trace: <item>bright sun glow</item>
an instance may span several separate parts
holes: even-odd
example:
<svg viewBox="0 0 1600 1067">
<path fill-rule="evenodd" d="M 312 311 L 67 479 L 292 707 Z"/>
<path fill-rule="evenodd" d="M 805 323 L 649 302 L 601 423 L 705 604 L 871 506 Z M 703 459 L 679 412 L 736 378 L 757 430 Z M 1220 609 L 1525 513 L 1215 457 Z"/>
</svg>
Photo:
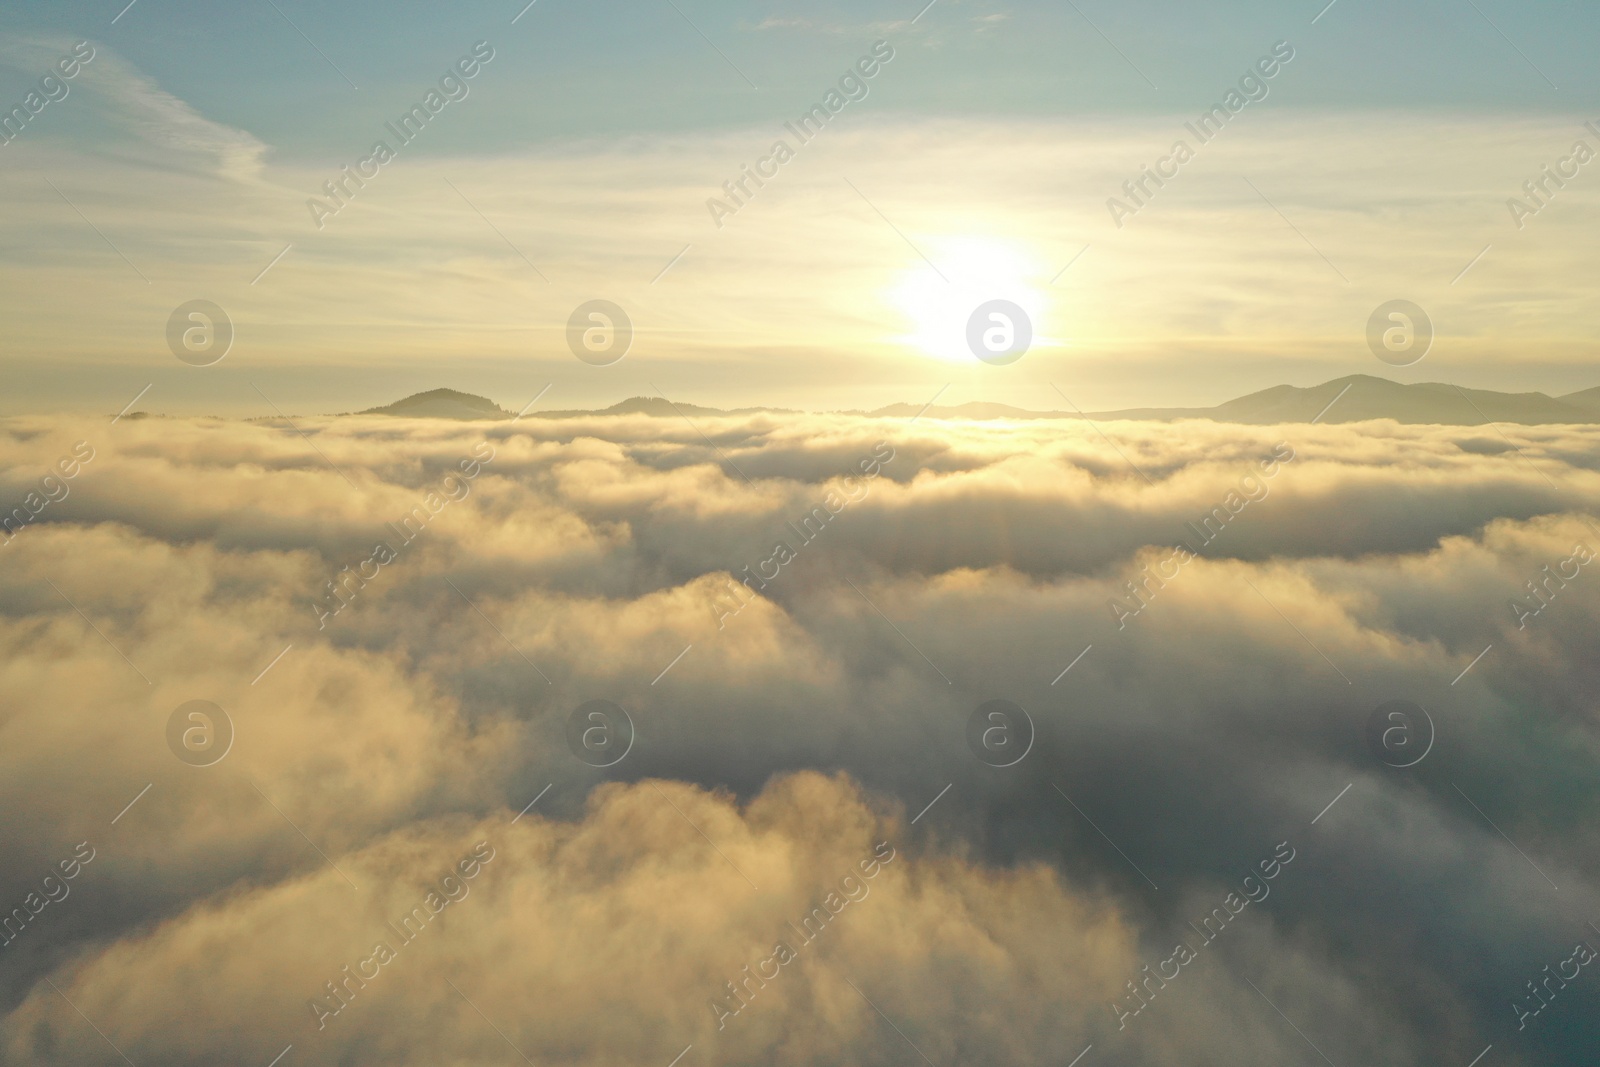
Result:
<svg viewBox="0 0 1600 1067">
<path fill-rule="evenodd" d="M 942 239 L 918 238 L 918 243 L 945 278 L 921 261 L 906 271 L 887 295 L 889 302 L 908 319 L 909 332 L 893 339 L 931 357 L 952 362 L 971 363 L 975 360 L 966 340 L 967 322 L 974 309 L 988 300 L 1007 299 L 1022 307 L 1031 318 L 1035 347 L 1052 342 L 1044 335 L 1046 300 L 1038 288 L 1043 280 L 1042 267 L 1017 246 L 989 238 L 955 237 Z"/>
</svg>

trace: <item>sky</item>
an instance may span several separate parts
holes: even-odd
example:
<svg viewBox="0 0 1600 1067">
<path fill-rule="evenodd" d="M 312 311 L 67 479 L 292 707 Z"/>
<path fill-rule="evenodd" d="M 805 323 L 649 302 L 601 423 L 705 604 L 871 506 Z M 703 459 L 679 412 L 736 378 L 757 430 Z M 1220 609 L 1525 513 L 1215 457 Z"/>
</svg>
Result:
<svg viewBox="0 0 1600 1067">
<path fill-rule="evenodd" d="M 0 239 L 6 411 L 119 411 L 148 384 L 141 408 L 166 413 L 268 414 L 357 410 L 436 386 L 487 394 L 514 411 L 547 386 L 557 407 L 599 406 L 654 392 L 701 403 L 847 409 L 916 401 L 948 385 L 948 398 L 1046 406 L 1053 382 L 1086 408 L 1213 403 L 1282 382 L 1305 385 L 1352 372 L 1556 393 L 1592 386 L 1594 308 L 1582 279 L 1594 270 L 1592 182 L 1583 168 L 1536 216 L 1514 217 L 1506 201 L 1584 138 L 1597 78 L 1585 50 L 1600 13 L 1576 3 L 1262 4 L 997 4 L 744 6 L 695 2 L 390 5 L 10 4 L 0 16 L 0 98 L 17 103 L 81 39 L 95 56 L 4 148 L 0 179 L 14 222 Z M 1424 361 L 1401 369 L 1378 363 L 1364 341 L 1368 316 L 1393 298 L 1423 306 L 1438 337 Z M 968 315 L 998 297 L 1027 311 L 1034 338 L 1025 358 L 1002 368 L 974 360 L 964 337 Z M 597 368 L 573 358 L 565 334 L 575 309 L 596 298 L 622 307 L 636 335 L 623 361 Z M 173 358 L 167 320 L 196 298 L 220 306 L 236 336 L 224 359 L 201 369 Z M 491 55 L 407 144 L 386 131 L 480 41 Z M 1290 56 L 1209 144 L 1185 130 L 1277 47 Z M 807 144 L 786 129 L 877 46 L 891 55 Z M 396 152 L 336 215 L 308 203 L 382 139 Z M 1123 186 L 1183 139 L 1195 153 L 1135 214 Z M 778 172 L 734 208 L 722 186 L 758 164 Z M 761 165 L 779 138 L 794 158 Z"/>
</svg>

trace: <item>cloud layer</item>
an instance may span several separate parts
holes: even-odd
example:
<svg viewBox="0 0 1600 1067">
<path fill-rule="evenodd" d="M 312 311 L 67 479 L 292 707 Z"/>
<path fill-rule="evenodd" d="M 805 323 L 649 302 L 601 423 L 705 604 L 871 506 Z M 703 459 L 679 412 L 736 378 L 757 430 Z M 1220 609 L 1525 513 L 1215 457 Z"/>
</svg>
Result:
<svg viewBox="0 0 1600 1067">
<path fill-rule="evenodd" d="M 1155 424 L 979 423 L 766 415 L 717 419 L 584 418 L 475 425 L 367 418 L 282 421 L 9 419 L 0 424 L 0 502 L 24 509 L 0 551 L 0 842 L 5 908 L 24 908 L 0 954 L 0 1064 L 254 1062 L 374 1063 L 531 1062 L 687 1063 L 1066 1063 L 1092 1043 L 1085 1063 L 1466 1063 L 1491 1042 L 1501 1063 L 1580 1062 L 1598 1049 L 1588 975 L 1529 991 L 1583 939 L 1600 945 L 1593 645 L 1600 579 L 1577 547 L 1599 548 L 1595 428 Z M 1397 698 L 1425 708 L 1435 735 L 1425 760 L 1397 769 L 1366 740 L 1375 708 Z M 173 709 L 200 698 L 226 710 L 233 746 L 215 766 L 189 766 L 168 747 Z M 1026 709 L 1034 731 L 1025 759 L 995 768 L 969 746 L 975 709 L 998 698 Z M 631 718 L 632 748 L 608 768 L 570 746 L 576 708 L 610 700 Z M 56 902 L 40 886 L 86 840 L 96 852 Z M 56 465 L 81 440 L 94 453 L 70 479 Z M 801 922 L 820 908 L 827 929 L 808 941 Z M 421 906 L 414 938 L 395 928 Z"/>
</svg>

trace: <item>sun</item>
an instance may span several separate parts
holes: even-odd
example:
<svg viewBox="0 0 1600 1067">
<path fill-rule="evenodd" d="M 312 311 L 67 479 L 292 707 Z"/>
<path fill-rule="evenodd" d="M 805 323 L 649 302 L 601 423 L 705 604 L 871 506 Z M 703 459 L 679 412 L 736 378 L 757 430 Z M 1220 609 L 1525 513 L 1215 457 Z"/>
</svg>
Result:
<svg viewBox="0 0 1600 1067">
<path fill-rule="evenodd" d="M 976 361 L 966 339 L 968 319 L 979 305 L 994 299 L 1010 300 L 1022 308 L 1031 319 L 1035 347 L 1045 340 L 1043 327 L 1046 301 L 1037 287 L 1042 267 L 1018 245 L 988 237 L 956 236 L 920 240 L 919 245 L 935 266 L 920 261 L 908 269 L 886 295 L 889 303 L 904 317 L 909 331 L 892 339 L 926 356 L 945 361 L 971 364 Z"/>
</svg>

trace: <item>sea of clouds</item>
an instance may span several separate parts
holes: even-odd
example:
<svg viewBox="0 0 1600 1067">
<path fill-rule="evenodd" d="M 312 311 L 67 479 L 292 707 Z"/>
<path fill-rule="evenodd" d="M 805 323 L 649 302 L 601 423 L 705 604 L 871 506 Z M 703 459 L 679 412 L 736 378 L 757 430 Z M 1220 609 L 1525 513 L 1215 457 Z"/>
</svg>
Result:
<svg viewBox="0 0 1600 1067">
<path fill-rule="evenodd" d="M 1600 940 L 1599 576 L 1586 567 L 1538 601 L 1528 585 L 1599 540 L 1600 429 L 1591 427 L 1237 426 L 1208 423 L 958 422 L 809 415 L 590 417 L 468 424 L 351 417 L 280 422 L 22 417 L 0 420 L 0 505 L 20 503 L 59 457 L 88 441 L 95 461 L 0 550 L 0 908 L 21 908 L 82 841 L 95 859 L 0 952 L 0 1065 L 269 1063 L 406 1064 L 879 1064 L 1128 1064 L 1460 1064 L 1578 1063 L 1600 1054 L 1590 975 L 1530 1000 L 1546 966 Z M 730 984 L 885 841 L 895 861 L 724 1028 Z M 311 1001 L 375 948 L 482 841 L 495 853 L 456 903 L 320 1027 Z M 1132 990 L 1271 856 L 1295 859 L 1168 983 Z M 985 765 L 965 741 L 973 709 L 999 698 L 1027 709 L 1038 735 L 1015 767 Z M 1437 734 L 1425 760 L 1388 767 L 1366 741 L 1373 709 L 1395 698 L 1425 707 Z M 590 699 L 625 708 L 637 733 L 625 759 L 595 769 L 568 747 L 568 717 Z M 197 698 L 224 708 L 236 734 L 214 766 L 186 765 L 167 746 L 172 710 Z M 328 588 L 421 506 L 430 520 L 327 619 Z M 1294 454 L 1235 511 L 1228 498 L 1286 444 Z M 782 541 L 794 554 L 766 589 L 742 581 Z M 796 527 L 834 492 L 850 500 L 804 541 Z M 1197 552 L 1156 589 L 1145 576 L 1186 540 Z M 1203 547 L 1186 527 L 1221 507 L 1231 518 Z M 886 442 L 894 455 L 870 481 L 846 482 Z M 1132 581 L 1147 592 L 1137 620 L 1118 626 Z"/>
</svg>

